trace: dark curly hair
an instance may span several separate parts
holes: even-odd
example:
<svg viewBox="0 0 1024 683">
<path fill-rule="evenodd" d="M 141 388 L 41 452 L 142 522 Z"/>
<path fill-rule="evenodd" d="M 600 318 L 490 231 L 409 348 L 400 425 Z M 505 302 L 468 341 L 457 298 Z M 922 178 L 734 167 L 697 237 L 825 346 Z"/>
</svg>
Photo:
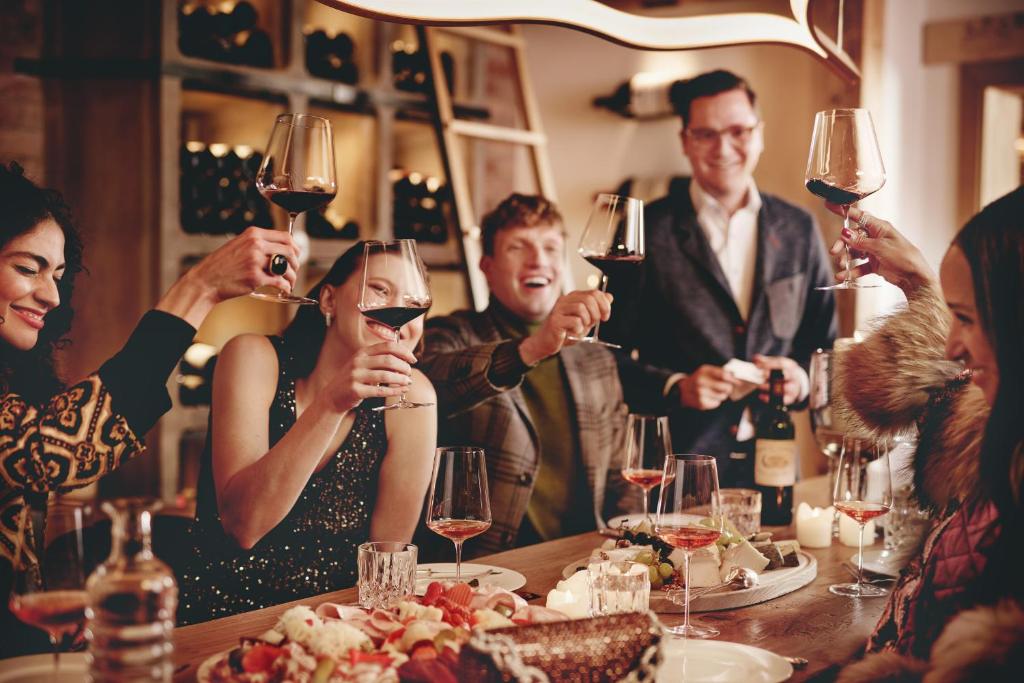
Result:
<svg viewBox="0 0 1024 683">
<path fill-rule="evenodd" d="M 681 117 L 684 129 L 688 127 L 690 118 L 690 112 L 693 101 L 701 97 L 709 97 L 733 90 L 741 90 L 746 94 L 753 108 L 756 104 L 756 94 L 745 79 L 731 72 L 724 70 L 715 70 L 703 73 L 688 80 L 676 81 L 670 90 L 670 99 L 677 114 Z"/>
<path fill-rule="evenodd" d="M 554 203 L 540 195 L 528 195 L 512 193 L 482 219 L 481 224 L 482 231 L 483 253 L 489 256 L 494 256 L 495 235 L 501 230 L 513 227 L 535 227 L 541 225 L 563 226 L 563 219 Z"/>
<path fill-rule="evenodd" d="M 71 302 L 76 275 L 82 270 L 82 242 L 73 222 L 70 209 L 58 191 L 38 186 L 25 176 L 22 167 L 14 161 L 7 165 L 0 165 L 0 249 L 5 248 L 13 239 L 30 231 L 43 221 L 53 219 L 64 233 L 66 270 L 58 285 L 59 304 L 45 316 L 45 325 L 39 334 L 37 344 L 29 351 L 22 351 L 0 341 L 0 391 L 17 393 L 31 403 L 40 404 L 61 390 L 62 384 L 54 365 L 54 352 L 69 343 L 66 336 L 70 330 L 73 314 Z"/>
<path fill-rule="evenodd" d="M 294 360 L 293 371 L 298 378 L 307 377 L 314 368 L 326 334 L 325 319 L 318 306 L 301 306 L 295 317 L 281 334 Z M 333 264 L 329 271 L 307 293 L 306 297 L 320 300 L 320 291 L 324 285 L 340 286 L 361 266 L 365 242 L 359 241 L 343 253 Z"/>
</svg>

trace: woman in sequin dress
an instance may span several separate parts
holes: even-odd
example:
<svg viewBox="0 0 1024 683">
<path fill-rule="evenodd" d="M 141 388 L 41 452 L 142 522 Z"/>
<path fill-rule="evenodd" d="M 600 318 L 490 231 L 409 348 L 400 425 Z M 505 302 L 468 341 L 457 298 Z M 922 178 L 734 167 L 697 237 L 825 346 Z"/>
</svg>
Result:
<svg viewBox="0 0 1024 683">
<path fill-rule="evenodd" d="M 427 377 L 410 366 L 416 359 L 411 352 L 422 336 L 422 317 L 402 327 L 400 341 L 394 343 L 392 330 L 362 316 L 358 309 L 363 245 L 359 243 L 344 253 L 309 294 L 319 305 L 302 307 L 281 337 L 243 335 L 230 341 L 220 354 L 214 379 L 210 435 L 201 468 L 197 514 L 193 529 L 195 553 L 183 578 L 178 623 L 193 623 L 352 586 L 356 580 L 356 547 L 367 540 L 409 541 L 417 524 L 431 470 L 436 437 L 436 408 L 378 412 L 371 408 L 405 391 L 411 400 L 433 404 L 436 397 Z"/>
</svg>

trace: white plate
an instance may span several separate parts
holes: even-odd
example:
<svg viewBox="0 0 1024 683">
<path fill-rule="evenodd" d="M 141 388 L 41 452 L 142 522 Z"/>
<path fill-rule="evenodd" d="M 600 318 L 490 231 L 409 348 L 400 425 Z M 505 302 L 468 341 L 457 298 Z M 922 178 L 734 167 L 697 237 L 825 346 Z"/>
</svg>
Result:
<svg viewBox="0 0 1024 683">
<path fill-rule="evenodd" d="M 633 528 L 645 519 L 643 513 L 633 513 L 614 517 L 607 521 L 607 525 L 612 529 L 619 529 L 624 521 L 629 528 Z M 697 515 L 692 515 L 684 514 L 680 516 L 685 520 L 699 521 L 701 517 Z M 653 525 L 656 515 L 651 513 L 650 518 Z"/>
<path fill-rule="evenodd" d="M 718 640 L 684 639 L 667 635 L 662 641 L 663 659 L 656 681 L 663 683 L 683 681 L 690 683 L 710 682 L 719 683 L 776 683 L 787 680 L 793 673 L 792 665 L 776 654 L 756 647 Z"/>
<path fill-rule="evenodd" d="M 900 573 L 900 567 L 895 564 L 885 562 L 886 557 L 896 559 L 891 552 L 883 549 L 877 549 L 875 550 L 865 550 L 863 567 L 865 571 L 881 575 L 893 577 L 898 577 Z M 851 566 L 856 569 L 858 562 L 858 556 L 855 552 L 849 560 Z"/>
<path fill-rule="evenodd" d="M 493 585 L 511 591 L 518 589 L 526 584 L 526 577 L 520 573 L 509 569 L 490 565 L 470 563 L 462 563 L 462 581 L 478 580 L 481 585 Z M 416 594 L 421 596 L 432 581 L 455 581 L 455 563 L 430 563 L 417 565 L 417 573 Z M 429 574 L 419 570 L 432 570 Z"/>
<path fill-rule="evenodd" d="M 53 654 L 32 655 L 0 660 L 0 683 L 47 683 L 51 682 L 64 683 L 82 683 L 87 680 L 88 669 L 86 653 L 61 653 L 59 660 L 60 664 L 57 677 L 53 677 Z"/>
</svg>

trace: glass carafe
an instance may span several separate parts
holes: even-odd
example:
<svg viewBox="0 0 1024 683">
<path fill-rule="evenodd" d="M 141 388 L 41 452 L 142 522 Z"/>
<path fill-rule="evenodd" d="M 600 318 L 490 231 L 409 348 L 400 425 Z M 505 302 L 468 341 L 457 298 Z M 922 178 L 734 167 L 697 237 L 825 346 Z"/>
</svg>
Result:
<svg viewBox="0 0 1024 683">
<path fill-rule="evenodd" d="M 93 681 L 120 683 L 143 681 L 170 681 L 172 677 L 173 632 L 178 594 L 177 585 L 171 569 L 152 554 L 151 534 L 153 513 L 160 503 L 151 499 L 131 498 L 105 502 L 102 507 L 112 520 L 112 543 L 110 557 L 92 573 L 86 583 L 88 599 L 86 636 L 89 643 L 90 676 Z"/>
</svg>

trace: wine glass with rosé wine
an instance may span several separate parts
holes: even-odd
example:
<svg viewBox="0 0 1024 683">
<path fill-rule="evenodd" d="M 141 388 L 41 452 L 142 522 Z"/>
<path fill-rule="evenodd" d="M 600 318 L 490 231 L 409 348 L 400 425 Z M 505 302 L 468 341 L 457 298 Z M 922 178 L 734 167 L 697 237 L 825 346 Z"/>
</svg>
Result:
<svg viewBox="0 0 1024 683">
<path fill-rule="evenodd" d="M 833 499 L 835 509 L 856 521 L 859 526 L 858 559 L 858 573 L 856 583 L 849 583 L 830 585 L 829 590 L 834 594 L 852 597 L 875 597 L 887 595 L 887 589 L 863 582 L 863 552 L 865 524 L 870 520 L 888 513 L 893 503 L 890 468 L 886 449 L 872 440 L 854 435 L 846 435 L 843 440 L 843 447 L 838 464 Z"/>
<path fill-rule="evenodd" d="M 488 489 L 484 449 L 465 447 L 443 447 L 436 450 L 431 481 L 426 524 L 429 529 L 453 542 L 456 550 L 456 581 L 461 580 L 461 562 L 462 546 L 465 540 L 480 535 L 490 528 L 492 521 Z"/>
<path fill-rule="evenodd" d="M 712 456 L 696 454 L 671 454 L 666 458 L 654 532 L 661 540 L 684 552 L 684 624 L 666 629 L 669 633 L 687 638 L 712 638 L 719 635 L 719 630 L 708 626 L 691 624 L 689 617 L 690 585 L 690 557 L 694 551 L 714 544 L 722 534 L 723 517 L 721 511 L 716 459 Z"/>
<path fill-rule="evenodd" d="M 665 460 L 671 452 L 671 442 L 668 418 L 664 416 L 629 414 L 627 420 L 626 461 L 621 471 L 622 477 L 630 483 L 641 488 L 643 492 L 643 509 L 644 521 L 650 523 L 649 506 L 650 491 L 656 486 L 662 484 Z"/>
<path fill-rule="evenodd" d="M 53 651 L 53 676 L 58 677 L 61 648 L 68 648 L 83 635 L 87 598 L 85 588 L 85 558 L 83 538 L 84 520 L 90 509 L 81 503 L 59 502 L 49 504 L 44 520 L 40 515 L 34 525 L 30 508 L 26 503 L 19 514 L 13 561 L 13 580 L 9 603 L 10 612 L 26 624 L 41 629 L 48 635 Z M 33 533 L 37 523 L 43 526 L 42 534 Z M 42 537 L 40 547 L 32 540 L 38 536 Z"/>
</svg>

